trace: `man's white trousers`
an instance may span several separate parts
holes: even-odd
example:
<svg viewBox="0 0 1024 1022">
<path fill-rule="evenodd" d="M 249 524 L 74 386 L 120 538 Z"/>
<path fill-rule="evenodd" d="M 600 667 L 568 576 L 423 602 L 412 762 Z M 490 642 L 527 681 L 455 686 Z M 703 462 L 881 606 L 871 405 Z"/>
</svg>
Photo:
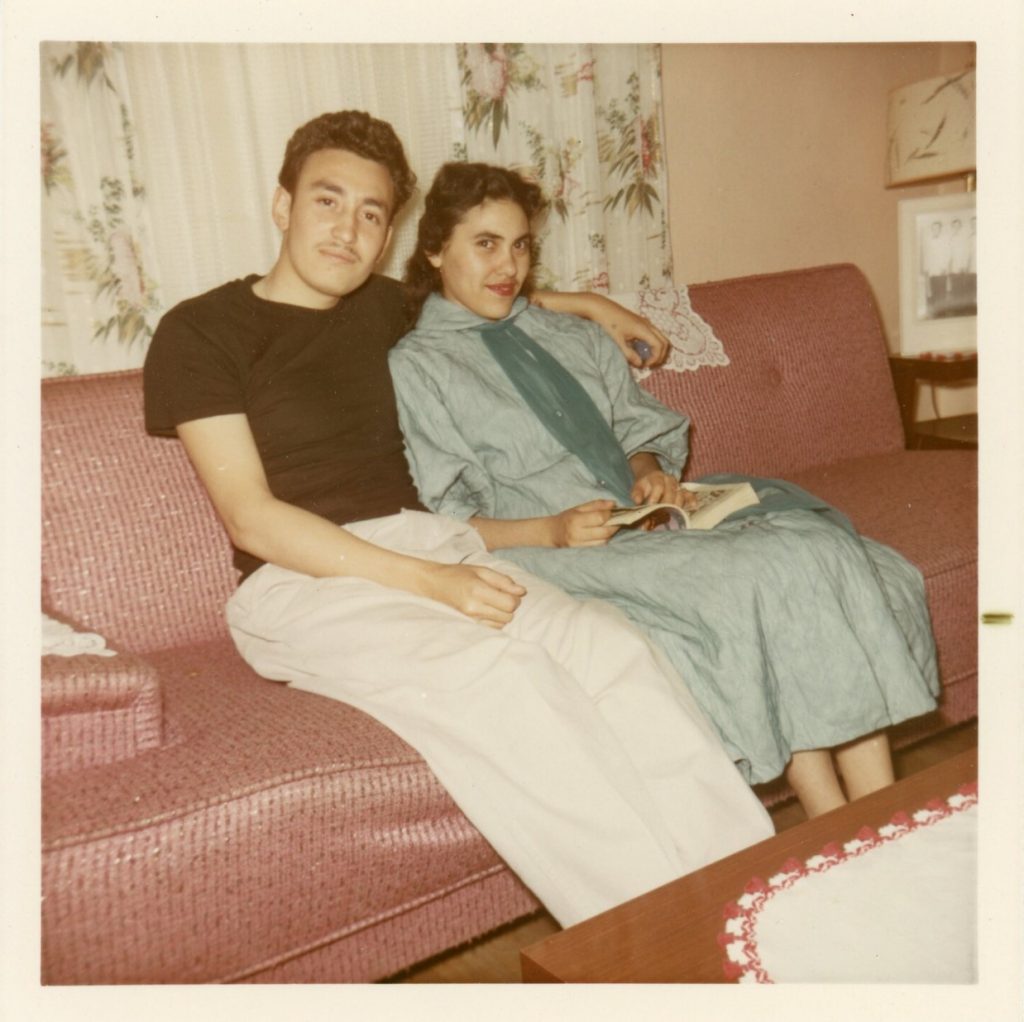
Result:
<svg viewBox="0 0 1024 1022">
<path fill-rule="evenodd" d="M 391 729 L 418 751 L 465 814 L 564 927 L 772 835 L 771 819 L 745 783 L 667 659 L 615 609 L 597 601 L 581 602 L 487 553 L 473 527 L 442 516 L 410 511 L 346 526 L 353 534 L 378 545 L 434 561 L 484 564 L 513 577 L 529 590 L 510 624 L 500 631 L 483 626 L 444 604 L 359 578 L 315 578 L 267 564 L 242 583 L 227 605 L 228 621 L 239 651 L 260 675 L 358 707 Z"/>
</svg>

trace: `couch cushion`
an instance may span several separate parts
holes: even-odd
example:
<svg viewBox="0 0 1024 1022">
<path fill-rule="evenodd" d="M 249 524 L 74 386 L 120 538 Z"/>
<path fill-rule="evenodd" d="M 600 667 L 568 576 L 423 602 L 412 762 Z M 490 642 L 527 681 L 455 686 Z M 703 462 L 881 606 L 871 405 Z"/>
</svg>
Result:
<svg viewBox="0 0 1024 1022">
<path fill-rule="evenodd" d="M 43 976 L 46 983 L 200 982 L 290 976 L 285 964 L 305 953 L 349 941 L 346 952 L 333 957 L 331 981 L 376 979 L 411 963 L 410 947 L 426 957 L 535 909 L 539 905 L 464 817 L 418 755 L 395 735 L 352 707 L 257 678 L 226 641 L 152 654 L 148 659 L 161 675 L 164 699 L 165 743 L 128 761 L 44 778 Z M 484 893 L 478 898 L 447 898 L 476 886 Z M 376 940 L 375 933 L 397 921 L 389 940 Z"/>
</svg>

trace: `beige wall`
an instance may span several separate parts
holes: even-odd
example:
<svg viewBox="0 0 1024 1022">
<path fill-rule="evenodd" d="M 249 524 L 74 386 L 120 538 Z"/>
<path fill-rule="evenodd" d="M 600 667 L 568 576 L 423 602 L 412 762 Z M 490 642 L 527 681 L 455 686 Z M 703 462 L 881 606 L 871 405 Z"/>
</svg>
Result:
<svg viewBox="0 0 1024 1022">
<path fill-rule="evenodd" d="M 667 44 L 663 46 L 663 91 L 671 234 L 677 283 L 687 283 L 836 262 L 854 262 L 864 271 L 874 291 L 891 349 L 895 350 L 898 336 L 897 201 L 902 198 L 959 190 L 958 184 L 885 188 L 887 96 L 890 90 L 938 74 L 957 70 L 975 61 L 972 43 L 924 44 Z M 973 387 L 944 403 L 941 414 L 955 414 L 973 407 Z"/>
</svg>

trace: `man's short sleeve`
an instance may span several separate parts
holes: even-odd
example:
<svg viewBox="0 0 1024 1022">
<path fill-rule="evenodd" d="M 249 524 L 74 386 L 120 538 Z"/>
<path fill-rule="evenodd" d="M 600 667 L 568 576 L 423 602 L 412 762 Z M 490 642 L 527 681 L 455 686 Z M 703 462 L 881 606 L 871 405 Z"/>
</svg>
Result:
<svg viewBox="0 0 1024 1022">
<path fill-rule="evenodd" d="M 157 435 L 174 436 L 179 423 L 222 414 L 245 413 L 243 369 L 229 347 L 203 324 L 202 306 L 195 302 L 186 302 L 169 311 L 160 321 L 147 354 L 143 373 L 146 432 Z"/>
</svg>

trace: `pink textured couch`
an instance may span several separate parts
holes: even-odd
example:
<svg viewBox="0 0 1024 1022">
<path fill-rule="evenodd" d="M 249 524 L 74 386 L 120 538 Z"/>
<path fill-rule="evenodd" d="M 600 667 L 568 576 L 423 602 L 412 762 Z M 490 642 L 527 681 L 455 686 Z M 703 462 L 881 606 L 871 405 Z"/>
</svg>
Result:
<svg viewBox="0 0 1024 1022">
<path fill-rule="evenodd" d="M 143 431 L 139 372 L 47 380 L 43 386 L 43 607 L 54 617 L 104 636 L 118 657 L 43 658 L 43 982 L 53 984 L 366 981 L 381 978 L 538 909 L 537 903 L 458 810 L 413 749 L 356 709 L 259 679 L 241 662 L 226 633 L 221 608 L 234 583 L 227 542 L 177 442 L 148 438 Z M 904 740 L 970 718 L 976 713 L 976 455 L 959 451 L 906 452 L 877 315 L 866 283 L 855 267 L 839 266 L 693 286 L 690 300 L 724 343 L 731 365 L 682 374 L 654 373 L 646 383 L 662 400 L 688 410 L 694 418 L 692 473 L 733 470 L 788 477 L 837 504 L 866 533 L 901 549 L 926 574 L 944 685 L 942 709 L 901 732 Z"/>
</svg>

